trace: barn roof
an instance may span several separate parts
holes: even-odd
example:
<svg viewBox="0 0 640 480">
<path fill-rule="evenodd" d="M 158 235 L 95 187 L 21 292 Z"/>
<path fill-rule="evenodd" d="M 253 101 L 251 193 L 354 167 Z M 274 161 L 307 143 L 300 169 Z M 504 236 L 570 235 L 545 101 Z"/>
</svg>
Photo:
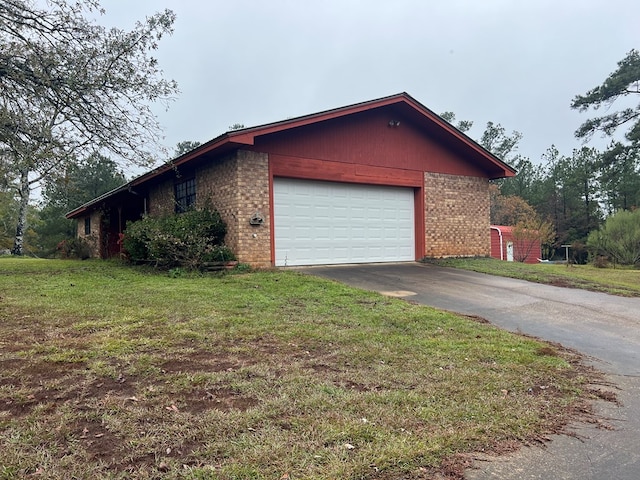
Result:
<svg viewBox="0 0 640 480">
<path fill-rule="evenodd" d="M 513 226 L 497 225 L 491 225 L 490 228 L 509 235 L 512 234 L 513 229 L 514 227 Z"/>
</svg>

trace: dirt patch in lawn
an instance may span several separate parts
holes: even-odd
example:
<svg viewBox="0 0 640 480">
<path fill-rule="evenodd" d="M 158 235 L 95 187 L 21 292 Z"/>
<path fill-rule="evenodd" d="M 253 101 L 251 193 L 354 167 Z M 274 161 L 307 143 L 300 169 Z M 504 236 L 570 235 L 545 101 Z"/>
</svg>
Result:
<svg viewBox="0 0 640 480">
<path fill-rule="evenodd" d="M 187 394 L 183 399 L 185 405 L 183 409 L 193 414 L 198 414 L 210 409 L 215 409 L 223 411 L 231 411 L 236 410 L 241 411 L 245 411 L 259 403 L 256 399 L 244 396 L 238 392 L 228 388 L 215 388 L 206 390 L 196 390 Z"/>
<path fill-rule="evenodd" d="M 312 338 L 283 340 L 267 335 L 226 342 L 219 337 L 207 343 L 170 344 L 166 349 L 154 349 L 118 356 L 105 354 L 88 339 L 85 346 L 81 337 L 33 332 L 31 339 L 25 330 L 10 349 L 2 346 L 0 365 L 0 418 L 24 425 L 34 422 L 47 423 L 45 430 L 52 436 L 45 443 L 52 456 L 62 458 L 76 455 L 78 460 L 102 469 L 97 476 L 124 475 L 133 478 L 155 478 L 201 466 L 211 458 L 210 469 L 232 457 L 235 450 L 221 443 L 246 442 L 265 433 L 260 429 L 277 431 L 282 438 L 295 437 L 301 427 L 294 409 L 258 420 L 256 412 L 280 393 L 282 375 L 297 375 L 329 395 L 336 395 L 336 407 L 341 397 L 356 399 L 381 397 L 396 384 L 399 391 L 410 394 L 419 384 L 377 377 L 367 362 L 351 362 L 350 350 L 341 351 L 331 342 Z M 410 475 L 417 479 L 461 479 L 474 458 L 472 453 L 449 456 L 439 466 L 419 469 Z M 525 392 L 503 391 L 504 402 L 516 395 L 533 400 L 555 399 L 566 395 L 549 380 L 544 379 L 522 385 Z M 568 420 L 581 419 L 595 422 L 589 399 L 568 406 L 566 412 L 549 419 L 550 429 L 544 433 L 564 433 Z M 556 345 L 541 347 L 537 354 L 547 356 L 561 356 L 572 361 L 575 375 L 594 376 L 593 371 L 580 363 L 580 357 Z M 523 443 L 511 440 L 482 447 L 483 454 L 500 454 L 517 450 Z M 371 471 L 364 477 L 373 480 L 397 480 L 408 478 L 406 472 Z M 49 352 L 68 353 L 87 351 L 81 362 L 52 361 Z M 366 439 L 375 428 L 357 417 L 352 432 L 360 433 Z M 589 392 L 591 397 L 615 402 L 615 394 L 595 387 Z M 221 431 L 218 445 L 202 433 L 203 423 Z M 489 370 L 496 364 L 492 357 L 480 357 L 482 367 Z M 267 385 L 272 391 L 267 396 L 253 384 Z M 49 347 L 33 354 L 32 345 L 43 343 Z M 416 429 L 435 428 L 418 422 Z M 529 442 L 544 442 L 544 438 L 531 437 Z M 216 422 L 223 418 L 238 418 L 232 422 Z M 480 317 L 468 317 L 475 322 L 484 323 Z M 340 448 L 351 440 L 337 441 Z M 431 377 L 423 376 L 421 382 L 429 382 Z M 301 392 L 308 386 L 300 382 Z"/>
<path fill-rule="evenodd" d="M 117 437 L 99 420 L 81 419 L 77 419 L 68 426 L 68 435 L 78 441 L 93 458 L 108 462 L 113 462 L 121 453 L 122 440 Z"/>
<path fill-rule="evenodd" d="M 85 362 L 50 362 L 36 357 L 0 359 L 0 417 L 12 419 L 45 418 L 53 424 L 51 431 L 58 454 L 64 456 L 82 452 L 83 456 L 105 465 L 111 470 L 133 473 L 141 469 L 162 471 L 169 468 L 162 459 L 179 461 L 181 465 L 189 465 L 192 452 L 200 448 L 206 439 L 173 439 L 171 446 L 143 455 L 131 454 L 129 445 L 130 439 L 118 432 L 135 429 L 136 435 L 155 435 L 144 430 L 151 430 L 165 423 L 180 422 L 181 415 L 198 417 L 213 409 L 224 413 L 245 411 L 259 404 L 257 399 L 243 395 L 237 390 L 227 386 L 174 388 L 171 384 L 177 379 L 205 373 L 233 371 L 253 362 L 248 358 L 239 359 L 234 355 L 215 355 L 203 351 L 193 353 L 186 358 L 170 358 L 159 363 L 161 374 L 152 377 L 122 373 L 111 376 L 95 374 Z M 120 413 L 132 409 L 144 412 L 137 418 L 146 418 L 144 425 L 123 428 L 110 425 Z"/>
</svg>

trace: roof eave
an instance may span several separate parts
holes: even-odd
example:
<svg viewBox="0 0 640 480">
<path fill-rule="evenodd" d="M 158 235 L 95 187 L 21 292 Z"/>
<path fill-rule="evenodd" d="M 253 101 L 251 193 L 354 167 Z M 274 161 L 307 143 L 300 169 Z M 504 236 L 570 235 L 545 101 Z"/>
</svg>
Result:
<svg viewBox="0 0 640 480">
<path fill-rule="evenodd" d="M 476 154 L 482 157 L 495 167 L 492 172 L 488 172 L 490 179 L 496 179 L 515 176 L 517 171 L 508 165 L 465 134 L 405 92 L 394 95 L 285 120 L 253 127 L 227 132 L 180 156 L 167 162 L 152 170 L 135 178 L 126 184 L 91 201 L 66 214 L 66 218 L 75 218 L 88 210 L 92 206 L 122 191 L 146 182 L 208 153 L 221 150 L 225 148 L 236 148 L 254 145 L 257 137 L 361 112 L 390 105 L 403 103 L 409 106 L 464 144 Z"/>
<path fill-rule="evenodd" d="M 66 219 L 70 219 L 77 218 L 90 209 L 90 207 L 99 203 L 110 197 L 122 192 L 129 190 L 131 187 L 131 181 L 123 185 L 105 193 L 88 202 L 65 214 Z"/>
<path fill-rule="evenodd" d="M 490 173 L 490 178 L 495 179 L 514 176 L 517 172 L 511 167 L 454 126 L 443 119 L 437 114 L 404 91 L 390 96 L 329 110 L 268 124 L 230 132 L 226 134 L 229 139 L 240 144 L 254 145 L 256 137 L 270 134 L 323 121 L 337 118 L 384 106 L 405 103 L 468 146 L 476 153 L 484 157 L 502 173 L 494 174 Z"/>
<path fill-rule="evenodd" d="M 143 174 L 133 179 L 124 185 L 108 192 L 94 199 L 67 213 L 65 217 L 69 219 L 76 218 L 88 210 L 94 205 L 98 204 L 106 199 L 133 187 L 144 183 L 184 164 L 208 152 L 217 150 L 228 144 L 236 144 L 240 146 L 243 144 L 234 139 L 233 143 L 230 140 L 228 134 L 223 134 L 202 145 Z"/>
</svg>

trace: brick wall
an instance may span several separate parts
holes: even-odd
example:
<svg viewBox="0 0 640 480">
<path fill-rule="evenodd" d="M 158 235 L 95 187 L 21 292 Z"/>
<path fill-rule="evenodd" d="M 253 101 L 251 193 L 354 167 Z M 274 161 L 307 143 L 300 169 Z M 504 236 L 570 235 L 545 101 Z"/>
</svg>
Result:
<svg viewBox="0 0 640 480">
<path fill-rule="evenodd" d="M 490 237 L 489 233 L 490 217 L 489 184 L 486 178 L 462 176 L 425 172 L 425 247 L 427 257 L 462 256 L 490 256 Z"/>
<path fill-rule="evenodd" d="M 234 152 L 215 162 L 204 166 L 196 172 L 196 207 L 216 208 L 227 225 L 226 243 L 237 253 L 236 231 L 237 227 L 236 198 L 237 182 L 237 164 L 236 153 Z"/>
<path fill-rule="evenodd" d="M 240 262 L 266 267 L 272 266 L 271 255 L 268 154 L 239 150 L 200 168 L 196 173 L 196 203 L 200 208 L 207 205 L 217 209 L 227 225 L 226 243 L 236 254 Z M 490 256 L 489 213 L 489 184 L 486 178 L 441 174 L 425 172 L 425 254 L 429 257 L 458 256 Z M 149 213 L 153 215 L 169 214 L 174 212 L 174 200 L 173 179 L 159 185 L 149 193 Z M 250 220 L 258 212 L 264 220 L 261 226 L 250 225 Z"/>
<path fill-rule="evenodd" d="M 240 262 L 260 267 L 271 267 L 269 188 L 268 154 L 240 150 L 202 167 L 196 173 L 196 207 L 208 206 L 217 209 L 227 225 L 227 233 L 225 242 L 236 254 Z M 149 214 L 154 215 L 162 215 L 174 213 L 174 181 L 170 180 L 157 186 L 149 192 Z M 260 213 L 265 222 L 255 227 L 248 222 L 255 213 Z"/>
<path fill-rule="evenodd" d="M 271 266 L 269 202 L 269 183 L 268 154 L 239 150 L 217 162 L 202 169 L 196 174 L 197 202 L 198 206 L 211 205 L 219 211 L 227 226 L 226 244 L 236 253 L 240 262 L 265 267 Z M 262 225 L 254 226 L 250 224 L 250 219 L 256 213 L 260 213 L 264 221 Z"/>
<path fill-rule="evenodd" d="M 171 179 L 163 182 L 153 188 L 149 191 L 148 214 L 155 216 L 161 216 L 173 214 L 175 211 L 174 184 L 174 180 Z"/>
<path fill-rule="evenodd" d="M 236 249 L 241 260 L 256 266 L 270 267 L 272 263 L 271 256 L 271 229 L 269 183 L 269 167 L 268 154 L 241 150 L 237 152 L 238 177 L 237 192 L 238 198 L 237 229 L 235 233 Z M 249 222 L 254 215 L 259 215 L 263 220 L 262 225 L 253 225 Z"/>
<path fill-rule="evenodd" d="M 78 219 L 77 224 L 77 235 L 78 239 L 83 240 L 91 247 L 91 256 L 98 258 L 101 256 L 101 227 L 102 229 L 101 221 L 102 215 L 100 211 L 96 210 L 91 213 L 89 217 L 90 223 L 90 235 L 85 235 L 85 222 L 86 216 Z"/>
</svg>

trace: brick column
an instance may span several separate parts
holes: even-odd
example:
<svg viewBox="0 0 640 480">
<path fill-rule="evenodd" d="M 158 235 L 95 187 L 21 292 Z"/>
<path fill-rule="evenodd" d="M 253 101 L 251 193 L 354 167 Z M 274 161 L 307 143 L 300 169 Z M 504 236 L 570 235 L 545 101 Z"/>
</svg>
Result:
<svg viewBox="0 0 640 480">
<path fill-rule="evenodd" d="M 472 177 L 425 172 L 425 253 L 429 257 L 464 256 L 490 256 L 490 218 L 489 183 L 487 178 Z"/>
<path fill-rule="evenodd" d="M 260 267 L 271 267 L 269 187 L 268 155 L 264 153 L 239 150 L 203 168 L 196 173 L 197 203 L 199 207 L 206 206 L 216 208 L 227 225 L 227 234 L 225 242 L 236 254 L 240 262 Z M 257 213 L 261 214 L 264 221 L 261 225 L 250 225 L 250 219 Z"/>
</svg>

